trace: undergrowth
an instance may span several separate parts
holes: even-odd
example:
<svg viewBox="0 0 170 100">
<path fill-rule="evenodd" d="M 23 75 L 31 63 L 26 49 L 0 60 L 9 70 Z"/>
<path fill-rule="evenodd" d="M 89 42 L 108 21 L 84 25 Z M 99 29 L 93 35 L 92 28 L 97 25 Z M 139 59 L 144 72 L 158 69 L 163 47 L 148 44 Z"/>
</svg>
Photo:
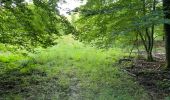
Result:
<svg viewBox="0 0 170 100">
<path fill-rule="evenodd" d="M 10 56 L 5 53 L 0 54 L 1 57 L 0 62 L 1 62 L 0 69 L 1 69 L 0 76 L 0 99 L 15 100 L 24 100 L 22 99 L 31 100 L 145 100 L 149 99 L 147 94 L 138 84 L 133 81 L 133 78 L 122 72 L 120 70 L 114 63 L 120 58 L 127 55 L 123 53 L 121 49 L 117 48 L 113 48 L 109 50 L 105 50 L 99 49 L 85 45 L 75 40 L 70 37 L 66 37 L 63 39 L 58 40 L 58 45 L 45 49 L 36 49 L 36 53 L 30 53 L 27 57 L 17 54 L 11 54 Z"/>
</svg>

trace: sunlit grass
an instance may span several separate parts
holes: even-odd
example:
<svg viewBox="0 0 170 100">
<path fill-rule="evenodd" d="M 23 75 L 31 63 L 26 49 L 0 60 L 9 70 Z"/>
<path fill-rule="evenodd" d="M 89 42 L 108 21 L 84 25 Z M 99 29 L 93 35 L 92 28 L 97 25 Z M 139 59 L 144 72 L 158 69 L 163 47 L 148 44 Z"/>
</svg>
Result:
<svg viewBox="0 0 170 100">
<path fill-rule="evenodd" d="M 80 42 L 76 41 L 70 36 L 69 36 L 62 39 L 58 40 L 58 45 L 45 49 L 37 49 L 35 54 L 29 53 L 30 59 L 21 60 L 16 57 L 18 63 L 16 63 L 14 67 L 9 64 L 10 70 L 6 70 L 2 75 L 1 79 L 6 79 L 0 81 L 1 84 L 11 85 L 14 88 L 5 88 L 8 90 L 0 91 L 0 94 L 2 94 L 1 98 L 5 98 L 12 99 L 10 98 L 24 99 L 22 98 L 31 99 L 38 99 L 42 100 L 46 99 L 59 100 L 148 100 L 148 95 L 138 84 L 134 82 L 132 78 L 126 74 L 120 71 L 119 67 L 114 64 L 118 59 L 124 56 L 128 55 L 121 50 L 122 49 L 116 48 L 108 50 L 99 49 L 85 45 Z"/>
</svg>

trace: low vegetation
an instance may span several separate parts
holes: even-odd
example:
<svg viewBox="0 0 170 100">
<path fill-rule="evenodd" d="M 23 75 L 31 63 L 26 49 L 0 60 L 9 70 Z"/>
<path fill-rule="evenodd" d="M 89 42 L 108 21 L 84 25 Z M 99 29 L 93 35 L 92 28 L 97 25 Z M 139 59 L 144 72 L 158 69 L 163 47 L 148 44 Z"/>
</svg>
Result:
<svg viewBox="0 0 170 100">
<path fill-rule="evenodd" d="M 117 48 L 108 50 L 97 49 L 81 43 L 69 37 L 65 37 L 65 38 L 58 41 L 59 43 L 58 45 L 51 47 L 47 49 L 37 49 L 35 53 L 28 53 L 29 57 L 22 59 L 21 55 L 11 53 L 9 54 L 5 53 L 1 53 L 1 59 L 3 58 L 5 60 L 1 60 L 1 70 L 0 74 L 1 74 L 0 85 L 1 83 L 0 89 L 1 99 L 13 99 L 20 100 L 18 99 L 44 100 L 48 99 L 57 100 L 55 99 L 64 100 L 78 100 L 82 99 L 85 100 L 89 99 L 94 100 L 114 100 L 112 99 L 121 100 L 134 100 L 138 99 L 139 100 L 146 100 L 150 98 L 144 89 L 135 82 L 134 79 L 125 73 L 122 72 L 119 67 L 114 64 L 120 58 L 127 55 L 122 53 L 122 50 Z M 8 59 L 14 59 L 9 61 Z"/>
</svg>

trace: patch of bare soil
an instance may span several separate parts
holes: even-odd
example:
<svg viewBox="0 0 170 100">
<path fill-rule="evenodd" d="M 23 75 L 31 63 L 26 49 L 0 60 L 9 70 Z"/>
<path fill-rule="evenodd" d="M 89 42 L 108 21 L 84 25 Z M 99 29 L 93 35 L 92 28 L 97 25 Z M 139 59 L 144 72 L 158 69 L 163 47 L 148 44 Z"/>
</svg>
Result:
<svg viewBox="0 0 170 100">
<path fill-rule="evenodd" d="M 159 54 L 159 53 L 154 55 L 155 61 L 153 62 L 149 62 L 144 59 L 141 59 L 141 58 L 130 60 L 132 61 L 127 63 L 131 63 L 130 66 L 125 68 L 126 71 L 136 79 L 138 83 L 144 87 L 148 92 L 151 97 L 152 100 L 162 100 L 166 97 L 170 97 L 170 69 L 169 71 L 165 69 L 165 54 Z M 121 63 L 124 64 L 126 63 Z"/>
</svg>

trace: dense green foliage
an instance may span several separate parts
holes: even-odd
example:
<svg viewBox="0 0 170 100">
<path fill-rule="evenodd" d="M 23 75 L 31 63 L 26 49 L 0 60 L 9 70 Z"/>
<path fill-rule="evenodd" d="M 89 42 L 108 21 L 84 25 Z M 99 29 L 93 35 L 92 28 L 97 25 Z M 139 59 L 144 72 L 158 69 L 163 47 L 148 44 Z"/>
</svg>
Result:
<svg viewBox="0 0 170 100">
<path fill-rule="evenodd" d="M 17 44 L 24 47 L 38 46 L 37 45 L 41 46 L 41 45 L 46 47 L 54 44 L 54 41 L 59 35 L 64 34 L 72 33 L 74 31 L 71 26 L 69 22 L 64 17 L 59 15 L 59 13 L 55 7 L 56 7 L 56 0 L 44 1 L 46 0 L 42 1 L 34 0 L 34 3 L 29 4 L 22 2 L 17 2 L 17 0 L 15 5 L 15 1 L 4 1 L 4 6 L 0 6 L 0 19 L 1 17 L 0 24 L 0 42 L 15 45 Z"/>
<path fill-rule="evenodd" d="M 152 56 L 152 52 L 155 38 L 158 35 L 162 34 L 163 32 L 158 31 L 155 27 L 157 27 L 161 28 L 161 26 L 164 22 L 162 7 L 162 2 L 157 0 L 119 0 L 114 2 L 111 0 L 99 0 L 95 1 L 91 0 L 88 0 L 87 4 L 80 8 L 79 12 L 81 15 L 80 19 L 76 22 L 75 21 L 75 25 L 80 32 L 81 33 L 77 35 L 81 40 L 90 42 L 96 44 L 100 47 L 112 47 L 114 42 L 121 39 L 127 41 L 123 44 L 130 46 L 129 45 L 134 45 L 137 41 L 141 41 L 144 47 L 148 57 L 147 59 L 151 61 L 153 60 Z"/>
</svg>

